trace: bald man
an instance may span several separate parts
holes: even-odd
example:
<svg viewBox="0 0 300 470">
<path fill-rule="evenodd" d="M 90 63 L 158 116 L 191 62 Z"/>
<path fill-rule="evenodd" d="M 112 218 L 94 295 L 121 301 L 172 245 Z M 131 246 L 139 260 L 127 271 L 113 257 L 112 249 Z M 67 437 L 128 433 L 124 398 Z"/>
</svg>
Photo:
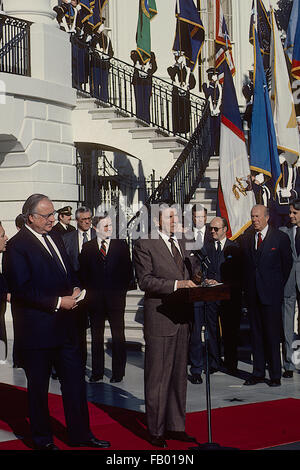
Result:
<svg viewBox="0 0 300 470">
<path fill-rule="evenodd" d="M 281 312 L 284 295 L 284 288 L 289 276 L 292 266 L 292 254 L 289 236 L 277 229 L 272 228 L 269 224 L 269 213 L 268 208 L 262 205 L 256 205 L 251 209 L 252 230 L 247 231 L 240 241 L 243 253 L 244 286 L 251 332 L 253 363 L 253 375 L 243 384 L 252 386 L 265 381 L 265 369 L 267 364 L 270 378 L 268 385 L 273 386 L 281 386 L 281 370 L 280 347 L 282 320 Z"/>
</svg>

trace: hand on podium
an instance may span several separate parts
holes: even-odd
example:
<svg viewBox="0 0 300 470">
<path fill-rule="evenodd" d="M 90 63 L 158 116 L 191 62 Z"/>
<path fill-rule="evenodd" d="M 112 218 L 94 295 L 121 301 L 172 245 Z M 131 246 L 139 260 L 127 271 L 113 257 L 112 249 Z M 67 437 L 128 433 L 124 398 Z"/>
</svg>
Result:
<svg viewBox="0 0 300 470">
<path fill-rule="evenodd" d="M 181 280 L 177 282 L 177 287 L 178 289 L 183 288 L 190 288 L 197 287 L 197 285 L 191 280 Z"/>
</svg>

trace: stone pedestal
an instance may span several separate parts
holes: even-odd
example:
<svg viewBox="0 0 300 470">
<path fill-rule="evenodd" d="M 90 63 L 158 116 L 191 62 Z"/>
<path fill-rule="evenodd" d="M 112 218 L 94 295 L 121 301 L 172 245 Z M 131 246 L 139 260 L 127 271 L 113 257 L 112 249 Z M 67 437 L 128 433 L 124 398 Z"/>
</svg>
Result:
<svg viewBox="0 0 300 470">
<path fill-rule="evenodd" d="M 17 17 L 26 20 L 34 22 L 52 24 L 55 17 L 55 13 L 52 9 L 52 0 L 4 0 L 4 9 L 7 15 Z"/>
</svg>

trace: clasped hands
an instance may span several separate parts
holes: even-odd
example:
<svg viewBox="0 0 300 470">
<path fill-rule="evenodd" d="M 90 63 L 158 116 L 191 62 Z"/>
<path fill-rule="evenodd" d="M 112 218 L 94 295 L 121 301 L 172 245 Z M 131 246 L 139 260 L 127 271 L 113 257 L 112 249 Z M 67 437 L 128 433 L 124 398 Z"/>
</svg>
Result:
<svg viewBox="0 0 300 470">
<path fill-rule="evenodd" d="M 75 289 L 74 287 L 73 294 L 70 296 L 65 296 L 61 298 L 61 302 L 60 307 L 61 309 L 70 310 L 75 308 L 78 306 L 77 299 L 81 291 L 80 288 L 76 287 Z"/>
</svg>

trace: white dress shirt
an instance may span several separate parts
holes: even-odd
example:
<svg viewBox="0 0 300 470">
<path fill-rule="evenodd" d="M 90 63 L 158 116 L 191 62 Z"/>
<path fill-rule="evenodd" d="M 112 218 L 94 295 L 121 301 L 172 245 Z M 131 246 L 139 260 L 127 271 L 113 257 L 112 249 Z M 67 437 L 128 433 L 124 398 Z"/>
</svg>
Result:
<svg viewBox="0 0 300 470">
<path fill-rule="evenodd" d="M 109 238 L 104 239 L 104 240 L 99 237 L 97 237 L 97 239 L 99 250 L 101 249 L 101 245 L 102 241 L 105 241 L 106 253 L 107 255 L 109 248 L 111 239 Z"/>
<path fill-rule="evenodd" d="M 258 239 L 258 234 L 261 233 L 261 235 L 262 241 L 263 241 L 267 233 L 268 229 L 269 226 L 267 225 L 263 230 L 259 231 L 256 232 L 255 237 L 255 249 L 257 249 Z"/>
<path fill-rule="evenodd" d="M 79 253 L 81 253 L 83 244 L 83 235 L 86 234 L 87 236 L 87 241 L 90 241 L 91 239 L 91 229 L 90 229 L 87 231 L 82 231 L 82 230 L 78 228 L 78 239 L 79 249 Z"/>
<path fill-rule="evenodd" d="M 163 233 L 164 232 L 159 231 L 159 234 L 165 243 L 173 258 L 172 248 L 171 250 L 171 244 L 169 240 L 171 238 L 173 239 L 174 243 L 178 250 L 181 256 L 182 256 L 181 250 L 178 240 L 174 234 L 172 237 Z M 177 290 L 177 284 L 178 280 L 177 279 L 174 283 L 174 291 Z"/>
</svg>

